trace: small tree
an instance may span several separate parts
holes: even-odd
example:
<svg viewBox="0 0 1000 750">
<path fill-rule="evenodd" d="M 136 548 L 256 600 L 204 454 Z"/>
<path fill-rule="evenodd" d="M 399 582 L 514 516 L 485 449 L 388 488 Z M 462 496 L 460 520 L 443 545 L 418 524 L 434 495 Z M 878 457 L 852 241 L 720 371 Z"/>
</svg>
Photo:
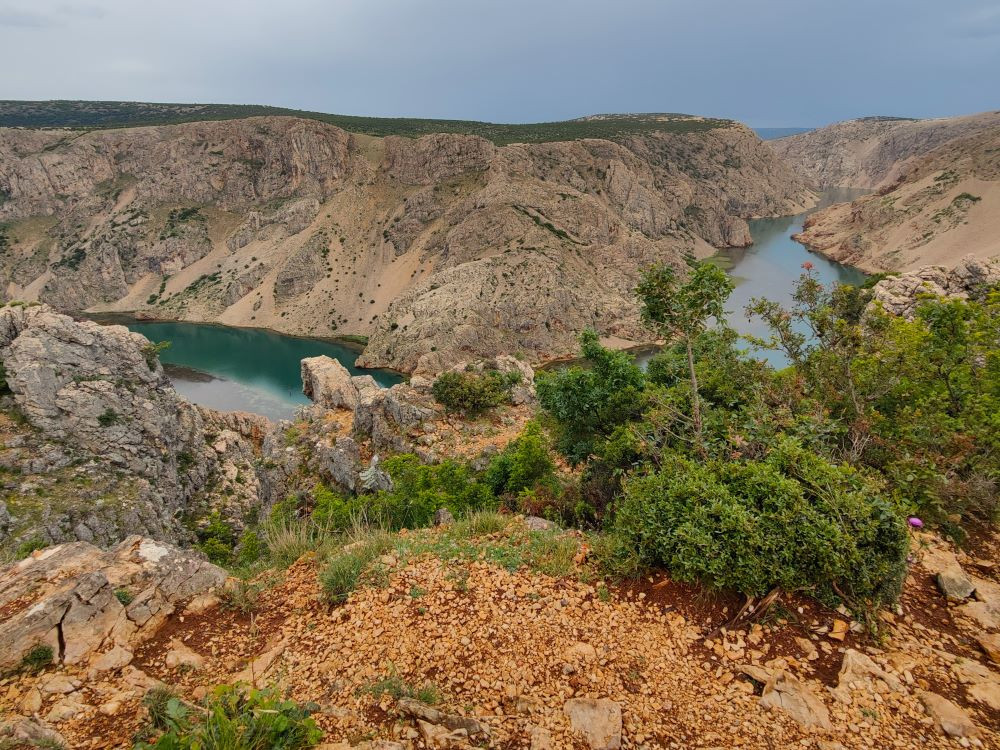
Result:
<svg viewBox="0 0 1000 750">
<path fill-rule="evenodd" d="M 697 451 L 704 456 L 703 431 L 698 382 L 693 351 L 693 340 L 706 329 L 710 318 L 723 319 L 724 305 L 735 285 L 723 271 L 711 263 L 690 261 L 691 272 L 685 280 L 680 279 L 675 269 L 666 265 L 655 266 L 644 273 L 636 292 L 642 305 L 641 312 L 643 321 L 655 331 L 660 338 L 667 340 L 679 339 L 685 344 L 691 390 L 692 421 Z"/>
</svg>

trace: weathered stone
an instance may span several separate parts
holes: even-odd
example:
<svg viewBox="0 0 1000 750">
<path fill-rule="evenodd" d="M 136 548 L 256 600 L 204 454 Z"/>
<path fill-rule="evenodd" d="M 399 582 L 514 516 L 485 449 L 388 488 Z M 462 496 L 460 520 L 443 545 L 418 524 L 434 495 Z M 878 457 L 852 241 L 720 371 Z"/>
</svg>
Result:
<svg viewBox="0 0 1000 750">
<path fill-rule="evenodd" d="M 565 702 L 563 708 L 573 730 L 581 734 L 592 750 L 619 750 L 622 742 L 622 719 L 621 706 L 617 702 L 606 699 L 574 698 Z"/>
<path fill-rule="evenodd" d="M 180 667 L 198 670 L 204 667 L 205 659 L 182 642 L 176 639 L 171 639 L 169 645 L 169 649 L 165 657 L 165 665 L 169 668 L 176 668 Z"/>
<path fill-rule="evenodd" d="M 936 580 L 939 587 L 948 599 L 955 601 L 961 601 L 970 597 L 975 592 L 975 587 L 970 579 L 961 568 L 954 568 L 938 573 Z"/>
<path fill-rule="evenodd" d="M 430 724 L 444 727 L 449 732 L 462 731 L 471 737 L 491 735 L 488 727 L 471 717 L 445 713 L 419 701 L 408 698 L 401 698 L 397 703 L 397 709 L 404 714 Z"/>
<path fill-rule="evenodd" d="M 555 529 L 556 525 L 552 522 L 546 519 L 535 516 L 528 516 L 524 518 L 524 524 L 527 529 L 534 531 L 545 531 Z"/>
<path fill-rule="evenodd" d="M 1000 663 L 1000 634 L 990 634 L 982 633 L 977 639 L 980 646 L 992 661 L 996 663 Z"/>
<path fill-rule="evenodd" d="M 765 684 L 760 700 L 762 706 L 782 710 L 802 726 L 824 729 L 832 728 L 828 710 L 821 698 L 810 685 L 779 669 Z"/>
<path fill-rule="evenodd" d="M 434 512 L 433 523 L 436 526 L 444 526 L 452 524 L 455 520 L 454 517 L 447 508 L 441 508 Z"/>
<path fill-rule="evenodd" d="M 55 661 L 70 664 L 83 663 L 110 645 L 115 663 L 125 657 L 123 648 L 139 629 L 148 635 L 173 610 L 175 603 L 224 583 L 227 574 L 198 555 L 140 537 L 130 537 L 106 553 L 82 541 L 46 549 L 0 572 L 0 606 L 30 596 L 32 604 L 14 612 L 0 624 L 0 640 L 8 645 L 0 654 L 0 670 L 15 666 L 26 652 L 39 643 L 53 647 Z M 125 608 L 114 592 L 122 586 L 142 592 Z"/>
<path fill-rule="evenodd" d="M 46 745 L 53 747 L 68 747 L 66 741 L 62 735 L 40 720 L 16 715 L 5 716 L 0 722 L 0 738 L 8 739 L 16 743 L 23 743 L 30 747 L 42 747 Z"/>
<path fill-rule="evenodd" d="M 917 694 L 927 712 L 945 734 L 954 737 L 975 737 L 979 735 L 980 731 L 966 711 L 954 703 L 939 695 L 928 691 L 921 691 Z"/>
<path fill-rule="evenodd" d="M 115 644 L 111 650 L 105 653 L 98 654 L 91 659 L 90 665 L 95 671 L 102 672 L 116 670 L 126 666 L 131 663 L 133 656 L 132 652 L 119 644 Z"/>
</svg>

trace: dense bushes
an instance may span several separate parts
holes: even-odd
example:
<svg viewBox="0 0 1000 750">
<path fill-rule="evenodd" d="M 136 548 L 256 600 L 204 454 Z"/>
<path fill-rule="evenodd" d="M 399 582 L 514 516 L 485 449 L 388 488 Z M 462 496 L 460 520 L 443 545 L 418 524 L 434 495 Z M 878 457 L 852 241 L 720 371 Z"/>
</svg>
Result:
<svg viewBox="0 0 1000 750">
<path fill-rule="evenodd" d="M 616 531 L 624 544 L 634 546 L 642 563 L 666 567 L 676 579 L 761 595 L 776 586 L 787 591 L 806 591 L 829 603 L 844 595 L 850 604 L 866 609 L 896 600 L 905 574 L 907 539 L 904 523 L 888 503 L 851 469 L 835 466 L 790 439 L 784 439 L 764 461 L 696 463 L 683 457 L 672 460 L 657 473 L 635 478 L 626 485 L 625 499 L 617 517 Z"/>
<path fill-rule="evenodd" d="M 461 412 L 471 417 L 509 401 L 513 388 L 521 382 L 520 372 L 510 372 L 488 371 L 481 373 L 449 371 L 437 377 L 432 386 L 432 393 L 436 401 L 440 403 L 450 412 Z"/>
<path fill-rule="evenodd" d="M 585 461 L 616 428 L 641 414 L 644 404 L 642 397 L 645 381 L 644 374 L 635 364 L 632 356 L 626 352 L 612 351 L 601 346 L 596 332 L 588 330 L 581 335 L 581 351 L 585 366 L 572 366 L 561 370 L 540 373 L 537 383 L 538 398 L 545 411 L 552 417 L 557 447 L 573 464 Z"/>
<path fill-rule="evenodd" d="M 555 465 L 551 458 L 541 429 L 537 423 L 529 423 L 523 433 L 507 445 L 504 450 L 491 461 L 482 480 L 496 498 L 515 497 L 520 493 L 544 485 L 551 487 L 555 481 Z"/>
<path fill-rule="evenodd" d="M 310 715 L 316 706 L 302 706 L 290 700 L 284 700 L 272 689 L 261 690 L 224 685 L 215 689 L 203 702 L 203 706 L 195 708 L 164 691 L 153 691 L 146 701 L 154 729 L 164 732 L 154 744 L 141 744 L 137 747 L 155 750 L 300 750 L 313 747 L 322 739 L 323 733 Z"/>
</svg>

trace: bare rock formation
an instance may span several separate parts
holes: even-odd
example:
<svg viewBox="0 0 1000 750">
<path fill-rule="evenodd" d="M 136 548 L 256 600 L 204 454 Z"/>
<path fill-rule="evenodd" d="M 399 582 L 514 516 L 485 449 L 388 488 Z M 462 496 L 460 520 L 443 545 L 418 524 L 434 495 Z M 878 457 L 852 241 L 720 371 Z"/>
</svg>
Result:
<svg viewBox="0 0 1000 750">
<path fill-rule="evenodd" d="M 951 265 L 969 253 L 983 260 L 1000 253 L 1000 118 L 999 114 L 989 127 L 980 127 L 974 134 L 951 140 L 931 151 L 908 159 L 894 171 L 895 176 L 877 192 L 848 203 L 837 204 L 810 215 L 796 240 L 833 259 L 871 271 L 908 271 L 927 265 Z"/>
<path fill-rule="evenodd" d="M 0 298 L 45 301 L 62 310 L 136 311 L 157 317 L 261 326 L 304 335 L 358 334 L 372 337 L 362 362 L 406 370 L 449 367 L 458 362 L 514 351 L 535 362 L 575 351 L 577 333 L 587 325 L 622 342 L 649 337 L 640 327 L 632 291 L 639 269 L 655 262 L 679 263 L 683 254 L 707 255 L 716 247 L 749 244 L 747 218 L 793 213 L 814 201 L 806 186 L 747 127 L 724 121 L 688 130 L 626 134 L 618 138 L 499 146 L 475 135 L 437 134 L 414 139 L 357 135 L 317 121 L 283 117 L 260 118 L 88 132 L 0 129 L 0 220 L 5 251 L 0 259 Z"/>
<path fill-rule="evenodd" d="M 967 256 L 951 269 L 940 266 L 929 266 L 910 272 L 889 276 L 877 283 L 873 289 L 873 300 L 890 313 L 911 319 L 922 298 L 929 296 L 964 299 L 981 297 L 989 288 L 1000 284 L 1000 258 L 991 260 L 981 260 L 973 256 Z"/>
<path fill-rule="evenodd" d="M 0 538 L 9 546 L 80 539 L 100 544 L 113 544 L 131 532 L 171 540 L 183 539 L 189 534 L 178 521 L 182 513 L 196 518 L 213 510 L 237 522 L 279 491 L 260 467 L 259 457 L 270 422 L 252 415 L 223 415 L 188 404 L 172 390 L 150 342 L 123 327 L 76 321 L 43 305 L 0 307 L 0 355 L 9 391 L 1 421 L 8 427 L 0 454 L 0 464 L 16 471 L 17 481 L 7 485 L 9 492 L 0 502 Z"/>
<path fill-rule="evenodd" d="M 0 607 L 5 613 L 0 632 L 5 647 L 0 655 L 0 672 L 17 667 L 26 653 L 39 646 L 49 646 L 56 664 L 88 664 L 121 667 L 130 662 L 133 642 L 150 637 L 175 609 L 178 603 L 223 584 L 228 574 L 196 554 L 138 536 L 128 538 L 106 553 L 84 541 L 50 547 L 0 571 Z"/>
<path fill-rule="evenodd" d="M 875 188 L 893 182 L 907 169 L 908 160 L 921 157 L 951 141 L 966 138 L 1000 126 L 1000 112 L 988 112 L 975 115 L 924 120 L 886 117 L 869 117 L 841 122 L 820 129 L 768 142 L 774 151 L 811 184 L 819 189 L 835 187 Z"/>
</svg>

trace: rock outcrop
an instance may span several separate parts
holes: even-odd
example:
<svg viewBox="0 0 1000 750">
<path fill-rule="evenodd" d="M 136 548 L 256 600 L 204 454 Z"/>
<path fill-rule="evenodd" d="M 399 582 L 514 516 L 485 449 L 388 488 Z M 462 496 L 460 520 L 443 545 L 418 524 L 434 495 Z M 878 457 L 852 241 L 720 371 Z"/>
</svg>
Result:
<svg viewBox="0 0 1000 750">
<path fill-rule="evenodd" d="M 91 132 L 0 129 L 0 215 L 7 249 L 0 260 L 0 291 L 7 299 L 40 300 L 64 310 L 138 311 L 159 317 L 247 324 L 310 335 L 370 334 L 364 363 L 411 371 L 432 362 L 441 370 L 461 361 L 517 351 L 533 362 L 574 352 L 577 332 L 588 325 L 623 340 L 645 339 L 632 292 L 639 268 L 658 262 L 678 263 L 685 252 L 706 255 L 715 247 L 749 244 L 747 218 L 793 213 L 814 200 L 810 192 L 747 127 L 724 121 L 698 128 L 628 134 L 618 138 L 500 146 L 474 135 L 438 134 L 415 138 L 359 136 L 311 119 L 263 118 Z"/>
<path fill-rule="evenodd" d="M 0 638 L 6 646 L 0 654 L 0 673 L 19 666 L 23 657 L 38 646 L 50 647 L 54 663 L 72 665 L 92 663 L 96 668 L 119 668 L 131 662 L 131 649 L 136 641 L 151 637 L 180 602 L 223 584 L 228 574 L 196 554 L 141 537 L 129 537 L 106 553 L 84 541 L 50 547 L 0 571 L 0 609 L 6 614 L 0 625 Z"/>
<path fill-rule="evenodd" d="M 9 305 L 0 309 L 0 356 L 10 393 L 3 418 L 15 434 L 5 439 L 0 454 L 1 464 L 18 472 L 19 480 L 0 504 L 0 539 L 13 546 L 78 539 L 104 545 L 113 544 L 132 532 L 174 541 L 189 536 L 179 520 L 181 514 L 196 518 L 214 511 L 236 522 L 271 499 L 272 488 L 258 459 L 270 423 L 252 415 L 223 415 L 191 405 L 174 392 L 149 341 L 123 327 L 76 321 L 45 306 Z M 31 429 L 19 427 L 9 414 L 27 423 Z"/>
<path fill-rule="evenodd" d="M 969 255 L 951 269 L 940 266 L 929 266 L 913 271 L 886 277 L 873 286 L 873 300 L 889 313 L 911 319 L 921 300 L 930 297 L 938 297 L 964 299 L 979 299 L 990 288 L 1000 284 L 1000 259 L 982 260 Z"/>
</svg>

